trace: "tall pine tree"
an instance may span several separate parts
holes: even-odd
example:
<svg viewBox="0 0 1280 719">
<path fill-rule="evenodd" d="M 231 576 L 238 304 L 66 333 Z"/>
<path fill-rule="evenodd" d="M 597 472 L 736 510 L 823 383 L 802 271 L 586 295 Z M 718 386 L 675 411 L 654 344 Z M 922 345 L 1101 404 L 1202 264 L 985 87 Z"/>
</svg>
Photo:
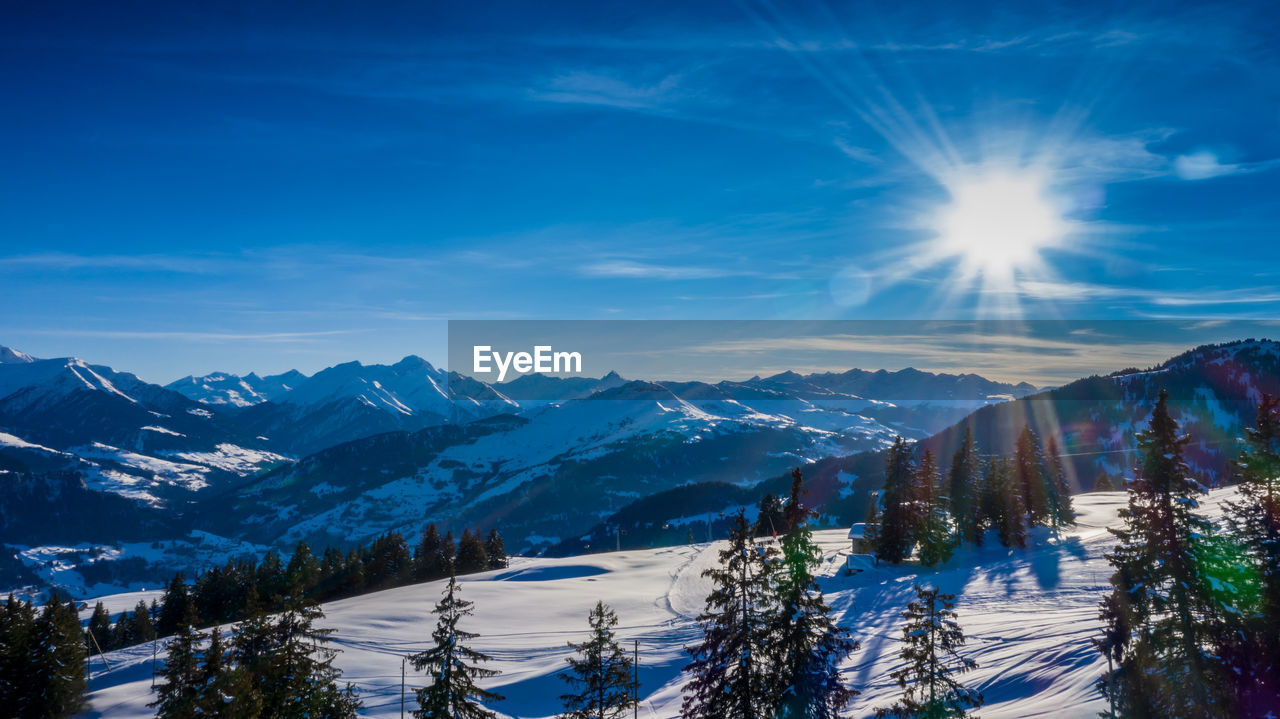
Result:
<svg viewBox="0 0 1280 719">
<path fill-rule="evenodd" d="M 1205 491 L 1191 476 L 1182 452 L 1190 439 L 1181 435 L 1169 409 L 1167 391 L 1161 391 L 1147 428 L 1137 436 L 1143 462 L 1129 486 L 1129 505 L 1119 512 L 1124 528 L 1108 530 L 1120 541 L 1114 552 L 1106 557 L 1116 570 L 1110 581 L 1115 590 L 1102 602 L 1100 615 L 1106 625 L 1099 647 L 1114 667 L 1099 685 L 1122 716 L 1218 717 L 1230 715 L 1222 690 L 1217 659 L 1208 651 L 1211 645 L 1204 577 L 1196 555 L 1201 542 L 1213 532 L 1209 521 L 1196 514 L 1197 497 Z"/>
<path fill-rule="evenodd" d="M 788 530 L 781 540 L 781 558 L 771 565 L 777 606 L 768 646 L 771 657 L 773 684 L 770 692 L 779 702 L 774 716 L 778 719 L 835 719 L 858 692 L 844 684 L 839 667 L 841 662 L 859 646 L 846 629 L 833 620 L 817 582 L 816 572 L 822 562 L 822 552 L 813 539 L 807 520 L 813 515 L 802 503 L 802 478 L 798 469 L 793 472 L 792 489 L 784 511 L 788 522 Z"/>
<path fill-rule="evenodd" d="M 919 519 L 919 513 L 914 490 L 914 474 L 910 448 L 903 437 L 897 437 L 886 458 L 886 468 L 879 536 L 876 548 L 877 558 L 897 565 L 909 557 L 914 545 Z"/>
<path fill-rule="evenodd" d="M 755 542 L 743 511 L 733 519 L 727 547 L 719 553 L 720 565 L 704 570 L 702 576 L 712 580 L 713 590 L 706 600 L 706 608 L 698 618 L 703 630 L 702 642 L 688 649 L 693 661 L 683 670 L 691 676 L 685 686 L 681 712 L 683 719 L 753 719 L 771 714 L 777 699 L 768 693 L 772 683 L 771 667 L 765 651 L 776 610 L 771 590 L 768 563 L 777 553 L 773 548 Z"/>
<path fill-rule="evenodd" d="M 920 525 L 917 532 L 920 560 L 924 566 L 933 566 L 947 561 L 953 553 L 955 542 L 949 519 L 948 499 L 942 490 L 936 462 L 931 450 L 925 449 L 916 472 L 916 494 L 921 513 Z"/>
<path fill-rule="evenodd" d="M 561 675 L 572 691 L 561 696 L 564 708 L 563 719 L 620 719 L 629 715 L 635 703 L 634 663 L 617 641 L 614 630 L 618 620 L 615 613 L 599 600 L 588 616 L 591 632 L 590 639 L 581 643 L 568 643 L 575 655 L 566 659 L 570 666 L 570 672 Z"/>
<path fill-rule="evenodd" d="M 442 600 L 436 605 L 437 625 L 432 635 L 435 646 L 409 657 L 415 669 L 427 672 L 430 683 L 425 687 L 416 691 L 419 709 L 412 712 L 417 719 L 491 719 L 496 716 L 479 702 L 494 702 L 504 699 L 501 695 L 477 686 L 476 680 L 497 676 L 500 672 L 479 666 L 491 658 L 466 646 L 477 634 L 460 629 L 458 625 L 461 619 L 472 614 L 472 603 L 461 599 L 456 579 L 451 573 Z"/>
<path fill-rule="evenodd" d="M 910 603 L 904 614 L 902 659 L 908 664 L 890 674 L 904 691 L 899 701 L 890 707 L 877 709 L 876 717 L 885 717 L 941 719 L 968 717 L 968 709 L 980 707 L 984 701 L 981 694 L 962 685 L 956 677 L 977 667 L 976 662 L 960 655 L 959 650 L 965 640 L 954 610 L 954 595 L 940 593 L 939 588 L 926 588 L 915 585 L 916 600 Z"/>
<path fill-rule="evenodd" d="M 949 499 L 958 537 L 961 542 L 978 543 L 979 539 L 980 492 L 982 483 L 981 462 L 971 428 L 967 425 L 960 445 L 953 456 L 948 475 Z"/>
</svg>

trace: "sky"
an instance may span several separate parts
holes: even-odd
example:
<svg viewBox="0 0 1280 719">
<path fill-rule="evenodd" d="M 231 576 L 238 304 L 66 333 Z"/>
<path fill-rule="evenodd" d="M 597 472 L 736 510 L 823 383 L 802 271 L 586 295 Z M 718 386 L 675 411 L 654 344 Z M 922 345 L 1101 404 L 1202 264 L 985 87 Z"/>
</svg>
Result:
<svg viewBox="0 0 1280 719">
<path fill-rule="evenodd" d="M 164 383 L 190 373 L 312 371 L 345 361 L 390 362 L 410 353 L 443 364 L 449 319 L 1084 319 L 1267 320 L 1280 315 L 1280 201 L 1280 18 L 1270 4 L 743 2 L 734 3 L 48 3 L 6 2 L 0 10 L 0 158 L 0 343 L 41 357 L 74 355 Z"/>
</svg>

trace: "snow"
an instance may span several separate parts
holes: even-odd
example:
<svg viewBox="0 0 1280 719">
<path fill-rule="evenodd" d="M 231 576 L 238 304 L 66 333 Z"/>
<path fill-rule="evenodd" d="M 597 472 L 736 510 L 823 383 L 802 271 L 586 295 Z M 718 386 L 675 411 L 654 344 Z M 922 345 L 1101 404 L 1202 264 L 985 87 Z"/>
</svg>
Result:
<svg viewBox="0 0 1280 719">
<path fill-rule="evenodd" d="M 58 455 L 69 456 L 63 452 L 40 445 L 28 442 L 16 436 L 4 432 L 0 432 L 0 446 L 4 446 L 22 449 L 26 449 L 40 451 Z"/>
<path fill-rule="evenodd" d="M 849 716 L 866 717 L 894 700 L 899 690 L 888 674 L 900 666 L 901 612 L 913 596 L 912 582 L 927 582 L 957 595 L 957 615 L 968 640 L 962 652 L 980 664 L 964 681 L 987 697 L 980 714 L 989 719 L 1020 717 L 1095 717 L 1104 705 L 1093 684 L 1106 665 L 1089 641 L 1099 633 L 1097 603 L 1109 589 L 1110 569 L 1103 556 L 1116 542 L 1105 528 L 1119 524 L 1115 512 L 1126 503 L 1123 491 L 1075 496 L 1079 524 L 1054 539 L 1042 531 L 1027 550 L 1013 550 L 993 544 L 960 552 L 947 565 L 927 571 L 914 566 L 869 568 L 851 576 L 844 572 L 847 549 L 846 529 L 824 530 L 815 535 L 826 554 L 821 583 L 836 616 L 863 644 L 844 666 L 849 683 L 864 693 L 851 705 Z M 482 635 L 473 646 L 493 656 L 502 674 L 486 684 L 509 698 L 491 707 L 505 716 L 548 717 L 558 712 L 568 641 L 580 641 L 585 633 L 587 613 L 598 598 L 613 606 L 620 619 L 619 638 L 628 646 L 639 640 L 643 717 L 678 717 L 685 647 L 700 637 L 695 620 L 710 586 L 700 572 L 715 563 L 720 543 L 550 559 L 513 559 L 511 568 L 461 578 L 463 597 L 476 603 L 476 613 L 464 626 Z M 368 717 L 399 717 L 400 657 L 425 647 L 435 622 L 430 612 L 443 586 L 435 581 L 329 603 L 322 625 L 336 629 L 337 664 L 360 688 Z M 89 716 L 109 718 L 149 715 L 150 645 L 109 653 L 110 672 L 95 664 Z M 1212 517 L 1233 490 L 1217 490 L 1204 502 Z M 424 681 L 410 671 L 409 692 Z M 135 597 L 118 602 L 131 607 Z"/>
</svg>

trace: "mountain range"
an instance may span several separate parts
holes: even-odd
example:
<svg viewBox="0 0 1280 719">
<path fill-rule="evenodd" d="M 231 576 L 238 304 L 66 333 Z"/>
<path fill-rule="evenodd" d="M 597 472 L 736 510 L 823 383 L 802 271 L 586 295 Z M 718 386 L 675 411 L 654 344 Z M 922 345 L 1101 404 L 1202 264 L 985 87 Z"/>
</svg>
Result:
<svg viewBox="0 0 1280 719">
<path fill-rule="evenodd" d="M 973 426 L 985 453 L 1000 451 L 1025 423 L 1067 448 L 1075 487 L 1087 489 L 1098 470 L 1119 473 L 1132 459 L 1133 436 L 1158 388 L 1172 385 L 1204 446 L 1192 453 L 1198 470 L 1214 481 L 1225 475 L 1232 435 L 1249 421 L 1253 401 L 1275 383 L 1277 344 L 1265 340 L 1196 349 L 1156 368 L 1087 379 L 1044 392 L 970 375 L 936 374 L 914 370 L 777 375 L 717 383 L 628 380 L 612 372 L 598 379 L 528 375 L 495 386 L 440 369 L 413 355 L 391 365 L 340 364 L 308 376 L 296 371 L 269 376 L 217 373 L 156 386 L 125 372 L 71 358 L 41 360 L 0 347 L 0 470 L 24 488 L 21 519 L 0 507 L 0 538 L 40 580 L 89 590 L 74 562 L 53 562 L 50 547 L 64 545 L 97 563 L 141 553 L 157 572 L 200 568 L 200 546 L 226 552 L 259 552 L 305 540 L 315 547 L 352 545 L 394 529 L 412 537 L 429 521 L 451 530 L 498 527 L 513 552 L 577 553 L 608 544 L 646 546 L 684 542 L 687 533 L 713 531 L 720 513 L 785 489 L 789 468 L 804 465 L 811 499 L 827 523 L 856 521 L 865 510 L 866 491 L 880 486 L 881 450 L 900 434 L 947 456 L 964 426 Z M 27 535 L 41 516 L 68 517 L 55 497 L 77 496 L 76 504 L 97 507 L 99 493 L 130 500 L 111 509 L 123 525 L 147 527 L 147 531 Z M 164 550 L 105 551 L 101 548 L 148 538 Z"/>
</svg>

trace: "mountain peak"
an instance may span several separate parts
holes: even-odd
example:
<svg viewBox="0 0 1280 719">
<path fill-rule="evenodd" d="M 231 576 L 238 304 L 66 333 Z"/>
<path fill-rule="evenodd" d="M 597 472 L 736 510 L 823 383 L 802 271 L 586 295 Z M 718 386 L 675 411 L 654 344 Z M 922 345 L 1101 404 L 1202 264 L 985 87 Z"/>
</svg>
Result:
<svg viewBox="0 0 1280 719">
<path fill-rule="evenodd" d="M 22 364 L 35 362 L 36 359 L 22 352 L 4 346 L 0 346 L 0 364 Z"/>
</svg>

